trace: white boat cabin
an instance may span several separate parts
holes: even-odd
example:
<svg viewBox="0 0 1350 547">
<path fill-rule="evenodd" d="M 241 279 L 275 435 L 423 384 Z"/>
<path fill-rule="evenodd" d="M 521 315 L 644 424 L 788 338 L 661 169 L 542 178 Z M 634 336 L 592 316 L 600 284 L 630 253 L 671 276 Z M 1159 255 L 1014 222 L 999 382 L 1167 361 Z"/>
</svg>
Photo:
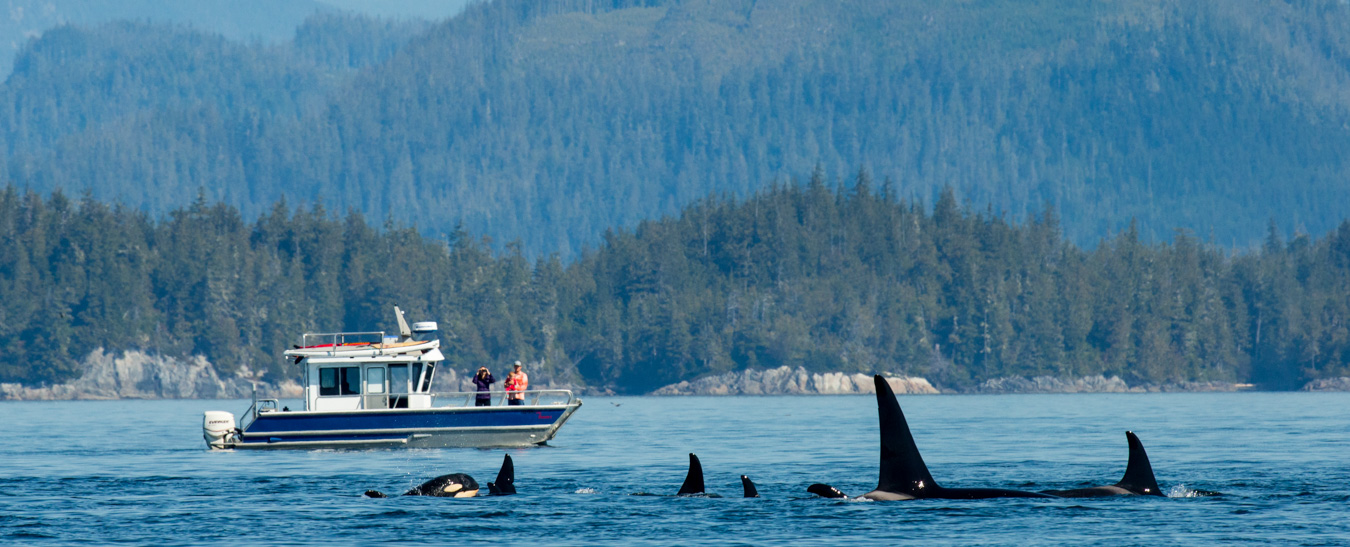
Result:
<svg viewBox="0 0 1350 547">
<path fill-rule="evenodd" d="M 415 340 L 414 333 L 428 333 L 437 330 L 434 322 L 417 323 L 410 330 L 396 307 L 400 330 L 399 337 L 386 337 L 383 332 L 331 333 L 304 334 L 301 345 L 284 353 L 304 367 L 306 411 L 343 411 L 389 409 L 423 409 L 432 407 L 431 387 L 436 367 L 444 358 L 439 349 L 439 340 Z"/>
</svg>

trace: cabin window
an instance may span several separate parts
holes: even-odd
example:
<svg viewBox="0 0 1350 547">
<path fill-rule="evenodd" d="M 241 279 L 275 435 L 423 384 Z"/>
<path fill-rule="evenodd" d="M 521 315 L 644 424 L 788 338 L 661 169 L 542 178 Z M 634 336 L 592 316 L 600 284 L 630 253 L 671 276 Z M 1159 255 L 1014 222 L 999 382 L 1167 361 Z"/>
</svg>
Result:
<svg viewBox="0 0 1350 547">
<path fill-rule="evenodd" d="M 407 393 L 409 380 L 408 373 L 408 365 L 389 365 L 389 384 L 391 393 Z"/>
<path fill-rule="evenodd" d="M 320 369 L 320 396 L 360 395 L 360 367 L 326 367 Z"/>
<path fill-rule="evenodd" d="M 367 367 L 367 388 L 366 393 L 371 394 L 380 394 L 385 393 L 385 369 L 381 367 Z"/>
<path fill-rule="evenodd" d="M 425 367 L 426 368 L 425 379 L 422 385 L 421 392 L 429 392 L 433 379 L 435 364 L 433 363 L 427 363 Z"/>
<path fill-rule="evenodd" d="M 423 365 L 420 363 L 414 363 L 412 366 L 412 374 L 413 392 L 424 392 L 423 385 Z"/>
<path fill-rule="evenodd" d="M 392 364 L 388 366 L 389 374 L 389 389 L 390 393 L 389 402 L 389 408 L 407 408 L 408 400 L 407 395 L 409 387 L 408 365 L 404 364 L 396 365 Z"/>
</svg>

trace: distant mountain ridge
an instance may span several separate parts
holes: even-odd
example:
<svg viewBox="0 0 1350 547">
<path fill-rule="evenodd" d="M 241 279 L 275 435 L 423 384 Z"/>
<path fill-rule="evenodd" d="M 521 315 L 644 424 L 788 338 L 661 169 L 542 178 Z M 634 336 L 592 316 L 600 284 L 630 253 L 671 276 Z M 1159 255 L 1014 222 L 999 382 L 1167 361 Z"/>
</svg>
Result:
<svg viewBox="0 0 1350 547">
<path fill-rule="evenodd" d="M 1010 4 L 992 2 L 771 0 L 717 2 L 640 0 L 603 2 L 500 0 L 472 5 L 462 15 L 427 28 L 370 24 L 355 16 L 310 26 L 285 45 L 243 45 L 179 28 L 143 24 L 63 29 L 26 46 L 0 96 L 0 170 L 13 183 L 44 191 L 62 187 L 162 214 L 192 201 L 200 191 L 256 217 L 281 196 L 413 225 L 430 236 L 450 235 L 458 225 L 502 243 L 518 239 L 529 257 L 555 252 L 571 257 L 610 229 L 669 214 L 708 194 L 746 195 L 781 178 L 805 175 L 816 165 L 838 180 L 862 167 L 892 181 L 897 194 L 932 203 L 947 183 L 974 206 L 1020 219 L 1050 203 L 1060 212 L 1067 237 L 1089 245 L 1137 220 L 1143 238 L 1167 241 L 1176 227 L 1224 246 L 1247 248 L 1260 241 L 1271 218 L 1283 232 L 1324 233 L 1350 214 L 1350 16 L 1350 5 L 1336 0 L 1301 0 L 1296 2 L 1143 0 L 1097 3 L 1057 0 Z"/>
</svg>

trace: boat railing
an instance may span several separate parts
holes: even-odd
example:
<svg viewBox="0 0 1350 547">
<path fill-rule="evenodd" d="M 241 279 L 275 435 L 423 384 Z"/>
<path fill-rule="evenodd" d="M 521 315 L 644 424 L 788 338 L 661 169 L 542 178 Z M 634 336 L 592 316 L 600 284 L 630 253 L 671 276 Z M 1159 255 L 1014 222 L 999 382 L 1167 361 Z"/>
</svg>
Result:
<svg viewBox="0 0 1350 547">
<path fill-rule="evenodd" d="M 256 384 L 253 389 L 252 399 L 252 403 L 248 410 L 241 416 L 238 429 L 245 432 L 257 417 L 260 412 L 269 412 L 276 411 L 278 407 L 278 399 L 259 399 L 257 396 Z"/>
<path fill-rule="evenodd" d="M 360 344 L 379 344 L 385 342 L 385 331 L 371 331 L 369 332 L 309 333 L 302 334 L 301 349 L 316 349 L 331 348 L 335 351 L 344 346 Z"/>
<path fill-rule="evenodd" d="M 554 406 L 571 405 L 579 401 L 570 389 L 541 389 L 537 390 L 514 391 L 460 392 L 432 393 L 432 407 L 436 408 L 459 407 L 475 407 L 478 396 L 485 393 L 490 396 L 490 406 L 508 406 L 508 397 L 515 397 L 521 399 L 524 406 L 538 406 L 543 405 Z"/>
</svg>

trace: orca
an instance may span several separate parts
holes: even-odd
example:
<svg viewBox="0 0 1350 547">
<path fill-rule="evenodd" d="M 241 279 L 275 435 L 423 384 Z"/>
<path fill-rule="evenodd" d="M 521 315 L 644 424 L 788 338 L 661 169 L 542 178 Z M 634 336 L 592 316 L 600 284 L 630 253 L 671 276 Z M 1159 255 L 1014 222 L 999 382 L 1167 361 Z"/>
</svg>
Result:
<svg viewBox="0 0 1350 547">
<path fill-rule="evenodd" d="M 1066 490 L 1048 490 L 1043 493 L 1059 497 L 1072 498 L 1104 497 L 1122 495 L 1139 495 L 1164 496 L 1157 483 L 1146 452 L 1138 437 L 1130 430 L 1126 434 L 1129 448 L 1128 461 L 1124 476 L 1120 481 L 1112 485 Z"/>
<path fill-rule="evenodd" d="M 509 454 L 506 454 L 501 467 L 495 481 L 488 484 L 490 495 L 512 495 L 517 493 L 514 484 L 514 471 L 513 462 Z"/>
<path fill-rule="evenodd" d="M 705 494 L 705 487 L 703 477 L 703 473 L 700 460 L 694 453 L 689 453 L 689 468 L 685 479 L 676 495 L 679 496 L 696 496 Z"/>
<path fill-rule="evenodd" d="M 880 375 L 874 375 L 878 408 L 880 436 L 880 465 L 878 486 L 873 491 L 863 494 L 860 498 L 881 501 L 924 499 L 1050 498 L 1056 497 L 1048 494 L 1005 489 L 983 488 L 944 488 L 933 479 L 918 450 L 899 404 L 888 382 Z M 817 483 L 808 488 L 807 492 L 844 495 L 832 486 Z"/>
<path fill-rule="evenodd" d="M 434 478 L 404 493 L 405 496 L 425 496 L 462 498 L 478 496 L 480 487 L 474 478 L 464 473 L 454 473 Z M 517 493 L 514 484 L 515 479 L 513 462 L 509 454 L 506 454 L 495 481 L 488 483 L 489 495 L 497 496 L 502 495 L 512 495 Z M 387 494 L 374 490 L 367 490 L 364 495 L 371 498 L 388 498 Z"/>
<path fill-rule="evenodd" d="M 677 496 L 704 497 L 719 498 L 719 495 L 706 493 L 701 462 L 694 453 L 689 453 L 689 469 L 685 479 L 676 495 Z M 756 487 L 749 477 L 745 475 L 740 475 L 743 489 L 743 498 L 758 498 L 759 494 Z"/>
<path fill-rule="evenodd" d="M 848 499 L 847 495 L 837 489 L 827 484 L 816 483 L 811 485 L 807 488 L 807 492 L 821 497 L 833 499 Z"/>
<path fill-rule="evenodd" d="M 459 498 L 472 497 L 478 495 L 479 485 L 471 476 L 461 473 L 454 473 L 434 478 L 414 488 L 402 495 L 411 496 L 426 496 Z M 377 498 L 387 498 L 388 496 L 378 491 L 370 490 L 365 492 L 366 497 Z"/>
<path fill-rule="evenodd" d="M 749 477 L 745 475 L 740 476 L 742 482 L 743 490 L 745 498 L 756 498 L 760 497 L 756 487 Z"/>
</svg>

